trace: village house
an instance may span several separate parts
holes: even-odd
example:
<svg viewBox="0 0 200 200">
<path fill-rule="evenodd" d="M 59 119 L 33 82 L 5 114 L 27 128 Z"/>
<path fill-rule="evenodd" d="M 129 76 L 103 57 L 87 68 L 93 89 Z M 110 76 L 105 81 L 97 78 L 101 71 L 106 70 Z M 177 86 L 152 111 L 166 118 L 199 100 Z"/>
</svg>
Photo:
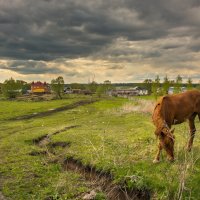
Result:
<svg viewBox="0 0 200 200">
<path fill-rule="evenodd" d="M 173 87 L 169 87 L 168 92 L 168 94 L 174 94 L 175 88 Z M 182 87 L 180 88 L 181 92 L 183 92 L 187 91 L 186 87 Z"/>
<path fill-rule="evenodd" d="M 50 92 L 50 88 L 48 84 L 45 82 L 43 83 L 39 81 L 35 82 L 32 82 L 31 85 L 31 93 L 49 93 Z"/>
<path fill-rule="evenodd" d="M 116 96 L 139 96 L 148 95 L 148 90 L 137 86 L 137 87 L 126 89 L 118 89 L 110 91 L 109 95 Z"/>
<path fill-rule="evenodd" d="M 111 85 L 111 81 L 107 80 L 105 80 L 104 83 L 106 85 Z"/>
<path fill-rule="evenodd" d="M 73 93 L 72 88 L 70 87 L 64 87 L 64 92 L 65 94 L 69 94 Z"/>
</svg>

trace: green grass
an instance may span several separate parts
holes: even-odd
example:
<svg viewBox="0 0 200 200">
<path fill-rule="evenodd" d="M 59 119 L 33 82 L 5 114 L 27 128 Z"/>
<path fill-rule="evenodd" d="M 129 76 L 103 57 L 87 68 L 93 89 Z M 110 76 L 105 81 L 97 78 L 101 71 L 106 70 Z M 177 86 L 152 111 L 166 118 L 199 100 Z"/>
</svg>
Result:
<svg viewBox="0 0 200 200">
<path fill-rule="evenodd" d="M 9 100 L 0 101 L 1 105 L 0 114 L 0 120 L 11 118 L 15 118 L 14 117 L 23 115 L 27 114 L 31 114 L 39 112 L 46 111 L 50 109 L 52 109 L 70 104 L 75 102 L 78 101 L 78 98 L 83 99 L 89 99 L 92 97 L 86 96 L 82 96 L 78 97 L 77 95 L 72 95 L 68 97 L 70 98 L 60 99 L 62 100 L 41 101 L 37 102 L 31 101 L 32 102 L 22 101 L 16 101 L 12 100 L 8 101 Z"/>
<path fill-rule="evenodd" d="M 124 104 L 132 102 L 134 106 L 134 101 L 121 98 L 102 99 L 101 101 L 92 104 L 61 112 L 55 114 L 47 117 L 16 121 L 9 121 L 5 119 L 25 114 L 42 111 L 68 104 L 81 99 L 75 98 L 45 102 L 18 102 L 2 101 L 1 108 L 0 147 L 1 156 L 0 159 L 0 181 L 4 195 L 14 199 L 43 199 L 49 197 L 64 199 L 74 199 L 81 194 L 91 190 L 90 184 L 81 177 L 78 173 L 67 171 L 63 171 L 60 164 L 52 162 L 58 155 L 63 158 L 72 157 L 79 159 L 85 164 L 89 164 L 94 166 L 98 169 L 109 171 L 114 175 L 114 182 L 126 182 L 127 186 L 142 189 L 146 188 L 150 190 L 154 199 L 177 199 L 180 180 L 184 177 L 184 169 L 187 168 L 184 179 L 185 183 L 185 187 L 183 191 L 183 199 L 198 199 L 199 197 L 200 167 L 199 154 L 200 135 L 197 133 L 194 143 L 194 147 L 191 153 L 187 153 L 184 149 L 187 139 L 188 128 L 186 123 L 176 127 L 175 133 L 176 137 L 176 144 L 175 148 L 176 156 L 176 161 L 173 163 L 167 163 L 164 152 L 162 162 L 156 165 L 152 163 L 157 147 L 157 143 L 154 133 L 154 127 L 151 121 L 151 115 L 138 112 L 130 112 L 126 113 L 121 110 Z M 30 156 L 29 152 L 45 150 L 45 147 L 40 147 L 35 145 L 30 141 L 42 135 L 51 133 L 64 127 L 72 125 L 80 125 L 79 127 L 65 131 L 52 137 L 52 142 L 61 141 L 71 142 L 70 148 L 55 148 L 56 155 L 48 155 Z M 199 129 L 199 123 L 197 122 L 197 129 Z"/>
</svg>

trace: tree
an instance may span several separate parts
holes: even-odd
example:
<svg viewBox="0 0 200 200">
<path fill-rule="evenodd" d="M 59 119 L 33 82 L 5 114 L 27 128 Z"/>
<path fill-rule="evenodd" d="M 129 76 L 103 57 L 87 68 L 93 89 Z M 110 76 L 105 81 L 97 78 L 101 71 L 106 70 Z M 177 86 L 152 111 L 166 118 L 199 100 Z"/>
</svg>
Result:
<svg viewBox="0 0 200 200">
<path fill-rule="evenodd" d="M 60 98 L 61 100 L 62 98 L 62 94 L 64 90 L 64 80 L 62 76 L 61 76 L 57 77 L 58 78 L 52 80 L 51 83 L 51 88 L 54 93 L 55 91 L 56 96 Z"/>
<path fill-rule="evenodd" d="M 170 82 L 167 76 L 167 74 L 164 78 L 163 85 L 163 92 L 164 94 L 168 94 L 168 91 L 170 86 Z"/>
<path fill-rule="evenodd" d="M 160 91 L 161 93 L 160 88 L 160 79 L 158 75 L 157 75 L 153 83 L 152 84 L 152 92 L 156 100 L 158 96 L 159 94 L 160 96 Z"/>
<path fill-rule="evenodd" d="M 188 78 L 187 83 L 187 90 L 191 90 L 193 86 L 192 85 L 192 79 L 190 78 Z"/>
<path fill-rule="evenodd" d="M 175 86 L 174 89 L 174 93 L 180 93 L 181 92 L 182 78 L 179 74 L 176 78 Z"/>
<path fill-rule="evenodd" d="M 87 88 L 93 93 L 96 93 L 98 86 L 98 85 L 95 81 L 91 81 L 93 82 L 89 83 Z"/>
<path fill-rule="evenodd" d="M 176 78 L 176 82 L 178 83 L 182 83 L 182 78 L 179 74 Z"/>
<path fill-rule="evenodd" d="M 99 98 L 100 97 L 104 94 L 105 94 L 106 90 L 106 88 L 104 84 L 101 84 L 100 86 L 99 84 L 96 90 L 96 92 Z"/>
<path fill-rule="evenodd" d="M 152 86 L 152 80 L 150 79 L 145 79 L 143 82 L 143 86 L 148 90 L 148 94 L 151 94 Z"/>
<path fill-rule="evenodd" d="M 158 89 L 156 82 L 153 82 L 152 85 L 152 93 L 156 100 L 158 96 L 158 91 L 157 93 Z"/>
<path fill-rule="evenodd" d="M 71 83 L 70 85 L 71 89 L 79 89 L 83 90 L 86 89 L 86 88 L 84 84 L 76 83 Z"/>
<path fill-rule="evenodd" d="M 5 97 L 10 98 L 15 98 L 19 95 L 21 94 L 22 87 L 22 83 L 19 81 L 15 81 L 12 77 L 9 79 L 4 81 L 3 85 L 2 86 L 2 92 Z"/>
<path fill-rule="evenodd" d="M 196 86 L 196 89 L 200 90 L 200 80 Z"/>
<path fill-rule="evenodd" d="M 155 81 L 158 85 L 159 87 L 160 85 L 160 78 L 158 74 L 155 79 Z"/>
</svg>

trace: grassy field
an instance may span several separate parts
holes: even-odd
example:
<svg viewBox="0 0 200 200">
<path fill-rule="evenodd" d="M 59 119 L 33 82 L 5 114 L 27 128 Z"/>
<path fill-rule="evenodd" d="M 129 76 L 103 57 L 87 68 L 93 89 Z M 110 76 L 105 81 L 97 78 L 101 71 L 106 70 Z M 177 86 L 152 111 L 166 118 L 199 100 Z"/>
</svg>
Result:
<svg viewBox="0 0 200 200">
<path fill-rule="evenodd" d="M 66 161 L 72 159 L 77 166 L 95 168 L 95 172 L 103 172 L 112 176 L 112 180 L 113 184 L 119 185 L 128 190 L 148 191 L 152 199 L 199 199 L 200 167 L 199 154 L 200 156 L 200 134 L 197 133 L 194 143 L 194 147 L 191 153 L 185 152 L 185 146 L 188 136 L 188 125 L 185 123 L 176 127 L 175 133 L 176 137 L 176 144 L 175 148 L 176 156 L 176 161 L 173 163 L 168 163 L 164 152 L 162 162 L 158 164 L 152 163 L 157 147 L 157 143 L 154 133 L 154 127 L 151 121 L 151 111 L 153 103 L 151 98 L 135 98 L 131 99 L 115 98 L 100 99 L 94 103 L 55 113 L 49 116 L 41 117 L 37 117 L 25 120 L 10 120 L 10 118 L 45 111 L 73 103 L 90 97 L 81 96 L 60 100 L 45 101 L 41 102 L 5 101 L 0 101 L 0 154 L 0 188 L 5 197 L 12 199 L 79 199 L 83 199 L 85 195 L 95 189 L 96 195 L 95 199 L 107 199 L 107 192 L 90 178 L 85 177 L 79 168 L 79 170 L 63 166 Z M 197 130 L 199 130 L 199 122 L 197 122 Z"/>
</svg>

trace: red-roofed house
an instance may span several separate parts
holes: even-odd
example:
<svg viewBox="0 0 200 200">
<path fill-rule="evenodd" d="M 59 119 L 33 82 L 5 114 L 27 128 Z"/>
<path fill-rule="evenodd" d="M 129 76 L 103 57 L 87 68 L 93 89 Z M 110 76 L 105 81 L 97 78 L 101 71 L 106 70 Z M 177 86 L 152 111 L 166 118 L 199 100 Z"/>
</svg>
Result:
<svg viewBox="0 0 200 200">
<path fill-rule="evenodd" d="M 48 84 L 45 82 L 43 83 L 39 81 L 35 82 L 32 82 L 31 85 L 31 92 L 34 93 L 49 93 L 50 91 Z"/>
</svg>

